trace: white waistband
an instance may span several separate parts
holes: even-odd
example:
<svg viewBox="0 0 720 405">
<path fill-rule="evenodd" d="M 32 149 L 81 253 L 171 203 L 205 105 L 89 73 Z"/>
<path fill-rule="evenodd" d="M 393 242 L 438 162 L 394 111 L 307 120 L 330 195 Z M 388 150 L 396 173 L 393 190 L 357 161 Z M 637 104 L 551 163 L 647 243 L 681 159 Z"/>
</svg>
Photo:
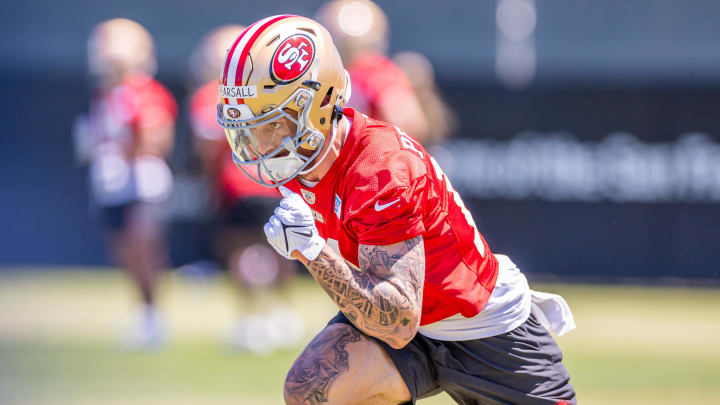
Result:
<svg viewBox="0 0 720 405">
<path fill-rule="evenodd" d="M 499 335 L 514 329 L 526 321 L 530 314 L 531 308 L 529 289 L 526 278 L 509 258 L 503 255 L 495 255 L 499 265 L 497 282 L 491 296 L 483 310 L 473 318 L 466 318 L 459 314 L 431 324 L 422 326 L 418 332 L 433 339 L 453 341 L 471 340 Z"/>
<path fill-rule="evenodd" d="M 562 335 L 575 328 L 574 319 L 566 301 L 559 295 L 540 292 L 530 290 L 526 278 L 513 262 L 506 255 L 496 255 L 499 267 L 496 285 L 486 306 L 480 313 L 471 318 L 466 318 L 459 314 L 431 324 L 420 327 L 418 332 L 427 337 L 440 340 L 455 341 L 470 340 L 494 336 L 511 331 L 524 323 L 532 312 L 543 326 L 558 335 Z"/>
</svg>

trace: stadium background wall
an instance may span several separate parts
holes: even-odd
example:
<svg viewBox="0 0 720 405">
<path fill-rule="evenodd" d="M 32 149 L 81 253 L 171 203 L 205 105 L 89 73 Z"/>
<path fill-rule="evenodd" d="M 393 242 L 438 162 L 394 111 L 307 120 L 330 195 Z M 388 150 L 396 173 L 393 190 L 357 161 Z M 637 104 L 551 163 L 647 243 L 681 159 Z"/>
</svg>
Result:
<svg viewBox="0 0 720 405">
<path fill-rule="evenodd" d="M 641 143 L 674 143 L 685 133 L 704 133 L 716 145 L 720 138 L 720 56 L 693 47 L 696 42 L 714 50 L 720 48 L 720 4 L 702 0 L 685 9 L 680 19 L 672 18 L 683 5 L 666 0 L 635 2 L 624 15 L 589 15 L 578 5 L 538 4 L 537 73 L 529 88 L 511 91 L 498 84 L 493 72 L 495 37 L 493 2 L 462 2 L 454 9 L 433 10 L 435 2 L 393 2 L 385 5 L 393 26 L 393 50 L 413 49 L 426 53 L 436 66 L 440 88 L 461 119 L 457 139 L 509 141 L 525 131 L 569 133 L 580 142 L 599 142 L 616 131 L 631 132 Z M 155 35 L 160 59 L 159 79 L 172 90 L 182 108 L 172 165 L 182 180 L 192 173 L 186 117 L 187 97 L 184 82 L 185 55 L 203 33 L 232 18 L 219 12 L 226 3 L 212 1 L 201 11 L 189 13 L 176 2 L 131 3 L 126 9 L 115 10 L 108 3 L 88 11 L 79 0 L 62 3 L 38 1 L 48 14 L 39 15 L 31 27 L 20 18 L 32 5 L 3 5 L 0 24 L 6 32 L 0 40 L 0 259 L 0 268 L 30 264 L 105 264 L 102 236 L 96 218 L 89 214 L 85 169 L 74 164 L 71 128 L 74 117 L 86 109 L 89 90 L 84 64 L 84 39 L 94 22 L 119 15 L 139 20 Z M 555 200 L 530 195 L 517 198 L 479 196 L 467 191 L 466 202 L 493 251 L 509 254 L 528 275 L 550 274 L 565 277 L 674 277 L 716 280 L 720 279 L 720 207 L 715 199 L 682 198 L 635 201 L 563 199 Z M 175 206 L 171 223 L 171 243 L 174 265 L 182 264 L 197 257 L 199 218 Z M 251 19 L 285 10 L 309 16 L 320 2 L 295 3 L 281 0 L 269 8 L 254 3 L 246 14 Z M 590 47 L 568 36 L 581 22 Z M 477 49 L 465 66 L 463 49 Z M 438 24 L 451 16 L 457 22 L 449 28 Z M 665 53 L 653 50 L 654 41 L 663 41 Z M 604 5 L 609 9 L 626 3 L 616 0 Z M 560 53 L 561 47 L 570 47 L 572 52 Z M 706 175 L 720 180 L 718 171 Z M 42 43 L 46 52 L 34 53 Z M 642 41 L 621 41 L 628 36 Z M 653 3 L 651 16 L 645 6 Z"/>
</svg>

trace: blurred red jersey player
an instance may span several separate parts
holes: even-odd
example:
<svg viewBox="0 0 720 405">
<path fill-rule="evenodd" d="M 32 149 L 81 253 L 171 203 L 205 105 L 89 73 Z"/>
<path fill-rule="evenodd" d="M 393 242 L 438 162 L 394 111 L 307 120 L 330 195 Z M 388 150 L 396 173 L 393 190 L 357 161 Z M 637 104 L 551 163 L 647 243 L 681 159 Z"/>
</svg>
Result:
<svg viewBox="0 0 720 405">
<path fill-rule="evenodd" d="M 401 128 L 424 144 L 431 135 L 427 119 L 412 83 L 404 71 L 386 56 L 389 44 L 389 23 L 385 14 L 377 4 L 368 0 L 336 0 L 324 4 L 318 12 L 318 19 L 330 32 L 351 78 L 353 96 L 347 105 L 373 118 L 388 122 Z"/>
<path fill-rule="evenodd" d="M 88 44 L 89 65 L 96 87 L 87 117 L 79 120 L 75 133 L 80 157 L 89 163 L 91 192 L 95 204 L 100 210 L 108 236 L 110 249 L 118 263 L 128 271 L 138 288 L 143 304 L 140 320 L 130 337 L 130 344 L 140 347 L 149 347 L 162 343 L 163 329 L 155 312 L 155 287 L 159 271 L 167 265 L 166 244 L 163 222 L 164 205 L 170 194 L 173 181 L 171 172 L 165 161 L 172 149 L 177 108 L 175 100 L 165 87 L 153 78 L 156 68 L 154 45 L 150 34 L 136 22 L 124 19 L 113 19 L 97 25 L 92 32 Z"/>
<path fill-rule="evenodd" d="M 261 186 L 240 172 L 233 162 L 232 155 L 227 152 L 227 141 L 223 130 L 217 124 L 217 106 L 219 99 L 217 83 L 221 63 L 233 41 L 245 28 L 239 25 L 226 25 L 215 29 L 205 36 L 191 54 L 189 66 L 191 92 L 189 115 L 194 149 L 201 162 L 203 173 L 210 187 L 210 223 L 206 224 L 212 256 L 221 262 L 221 267 L 227 269 L 242 296 L 248 296 L 250 300 L 243 300 L 243 316 L 232 329 L 229 337 L 231 344 L 237 348 L 266 353 L 273 349 L 294 343 L 302 330 L 302 322 L 294 310 L 283 304 L 285 300 L 279 297 L 268 300 L 278 285 L 288 280 L 298 266 L 279 257 L 264 241 L 262 226 L 266 218 L 271 215 L 279 200 L 277 191 Z"/>
<path fill-rule="evenodd" d="M 218 96 L 217 85 L 217 79 L 215 78 L 192 93 L 190 103 L 190 117 L 194 146 L 203 166 L 203 170 L 211 182 L 211 186 L 220 198 L 221 211 L 229 209 L 239 200 L 255 197 L 264 197 L 277 199 L 277 193 L 254 182 L 237 170 L 231 156 L 227 152 L 225 133 L 218 127 L 216 117 Z"/>
</svg>

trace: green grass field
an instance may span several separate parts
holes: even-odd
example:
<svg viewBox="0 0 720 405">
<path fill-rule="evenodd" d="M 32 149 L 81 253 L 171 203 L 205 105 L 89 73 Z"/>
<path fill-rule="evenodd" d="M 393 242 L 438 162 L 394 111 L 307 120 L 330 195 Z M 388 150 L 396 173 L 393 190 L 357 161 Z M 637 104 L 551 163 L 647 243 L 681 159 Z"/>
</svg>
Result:
<svg viewBox="0 0 720 405">
<path fill-rule="evenodd" d="M 164 281 L 161 304 L 171 334 L 169 343 L 163 350 L 135 354 L 120 350 L 120 338 L 133 307 L 132 292 L 121 273 L 62 270 L 43 272 L 25 270 L 0 274 L 0 404 L 282 404 L 281 387 L 285 373 L 302 347 L 261 357 L 231 350 L 223 340 L 242 307 L 228 285 L 220 277 L 200 282 L 169 274 Z M 559 340 L 581 404 L 720 404 L 720 289 L 701 289 L 548 284 L 531 286 L 535 289 L 563 294 L 572 308 L 579 328 Z M 335 311 L 323 292 L 308 278 L 299 278 L 285 294 L 306 319 L 306 343 Z M 452 404 L 445 394 L 419 402 L 428 405 Z"/>
</svg>

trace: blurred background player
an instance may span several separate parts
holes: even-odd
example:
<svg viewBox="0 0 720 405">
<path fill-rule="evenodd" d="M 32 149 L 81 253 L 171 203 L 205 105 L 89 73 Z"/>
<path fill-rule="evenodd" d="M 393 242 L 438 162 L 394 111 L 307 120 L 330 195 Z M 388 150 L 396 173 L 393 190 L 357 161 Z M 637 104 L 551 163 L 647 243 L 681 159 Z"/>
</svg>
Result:
<svg viewBox="0 0 720 405">
<path fill-rule="evenodd" d="M 436 83 L 434 69 L 429 59 L 421 53 L 410 51 L 405 51 L 393 55 L 392 61 L 405 72 L 420 103 L 420 107 L 427 124 L 427 129 L 422 142 L 425 147 L 433 148 L 432 154 L 436 156 L 440 144 L 454 133 L 457 128 L 457 118 L 454 111 L 446 104 L 441 95 L 442 93 Z"/>
<path fill-rule="evenodd" d="M 404 70 L 397 65 L 386 55 L 389 45 L 389 23 L 385 14 L 376 3 L 368 0 L 336 0 L 324 4 L 317 13 L 316 19 L 329 30 L 350 76 L 352 84 L 352 97 L 348 105 L 374 118 L 391 123 L 405 130 L 425 145 L 429 140 L 438 141 L 440 135 L 431 124 L 422 104 L 426 101 L 418 97 L 412 82 Z M 433 94 L 433 100 L 440 100 Z M 430 66 L 430 78 L 433 70 Z"/>
<path fill-rule="evenodd" d="M 193 50 L 189 63 L 189 86 L 190 100 L 189 115 L 193 146 L 209 191 L 210 211 L 205 234 L 211 255 L 227 269 L 232 280 L 239 290 L 245 316 L 235 326 L 230 334 L 231 343 L 238 348 L 264 352 L 294 343 L 302 333 L 302 321 L 290 306 L 277 303 L 278 295 L 283 296 L 282 288 L 297 268 L 296 264 L 283 259 L 266 243 L 262 227 L 266 218 L 272 214 L 280 199 L 277 191 L 257 184 L 239 171 L 233 162 L 224 131 L 217 123 L 218 81 L 223 60 L 228 50 L 245 28 L 239 25 L 224 25 L 208 33 Z"/>
<path fill-rule="evenodd" d="M 105 228 L 110 252 L 116 263 L 126 270 L 137 288 L 142 304 L 139 316 L 131 332 L 128 343 L 133 347 L 146 348 L 157 346 L 164 340 L 164 329 L 156 311 L 156 286 L 160 270 L 167 265 L 166 238 L 162 216 L 163 206 L 170 194 L 173 180 L 170 170 L 165 161 L 172 149 L 174 138 L 174 124 L 177 114 L 176 102 L 166 88 L 153 78 L 156 71 L 156 56 L 152 38 L 145 28 L 133 21 L 125 19 L 111 19 L 95 26 L 88 41 L 88 63 L 94 86 L 88 114 L 77 119 L 74 133 L 78 159 L 89 164 L 89 171 L 92 206 L 98 210 Z"/>
</svg>

